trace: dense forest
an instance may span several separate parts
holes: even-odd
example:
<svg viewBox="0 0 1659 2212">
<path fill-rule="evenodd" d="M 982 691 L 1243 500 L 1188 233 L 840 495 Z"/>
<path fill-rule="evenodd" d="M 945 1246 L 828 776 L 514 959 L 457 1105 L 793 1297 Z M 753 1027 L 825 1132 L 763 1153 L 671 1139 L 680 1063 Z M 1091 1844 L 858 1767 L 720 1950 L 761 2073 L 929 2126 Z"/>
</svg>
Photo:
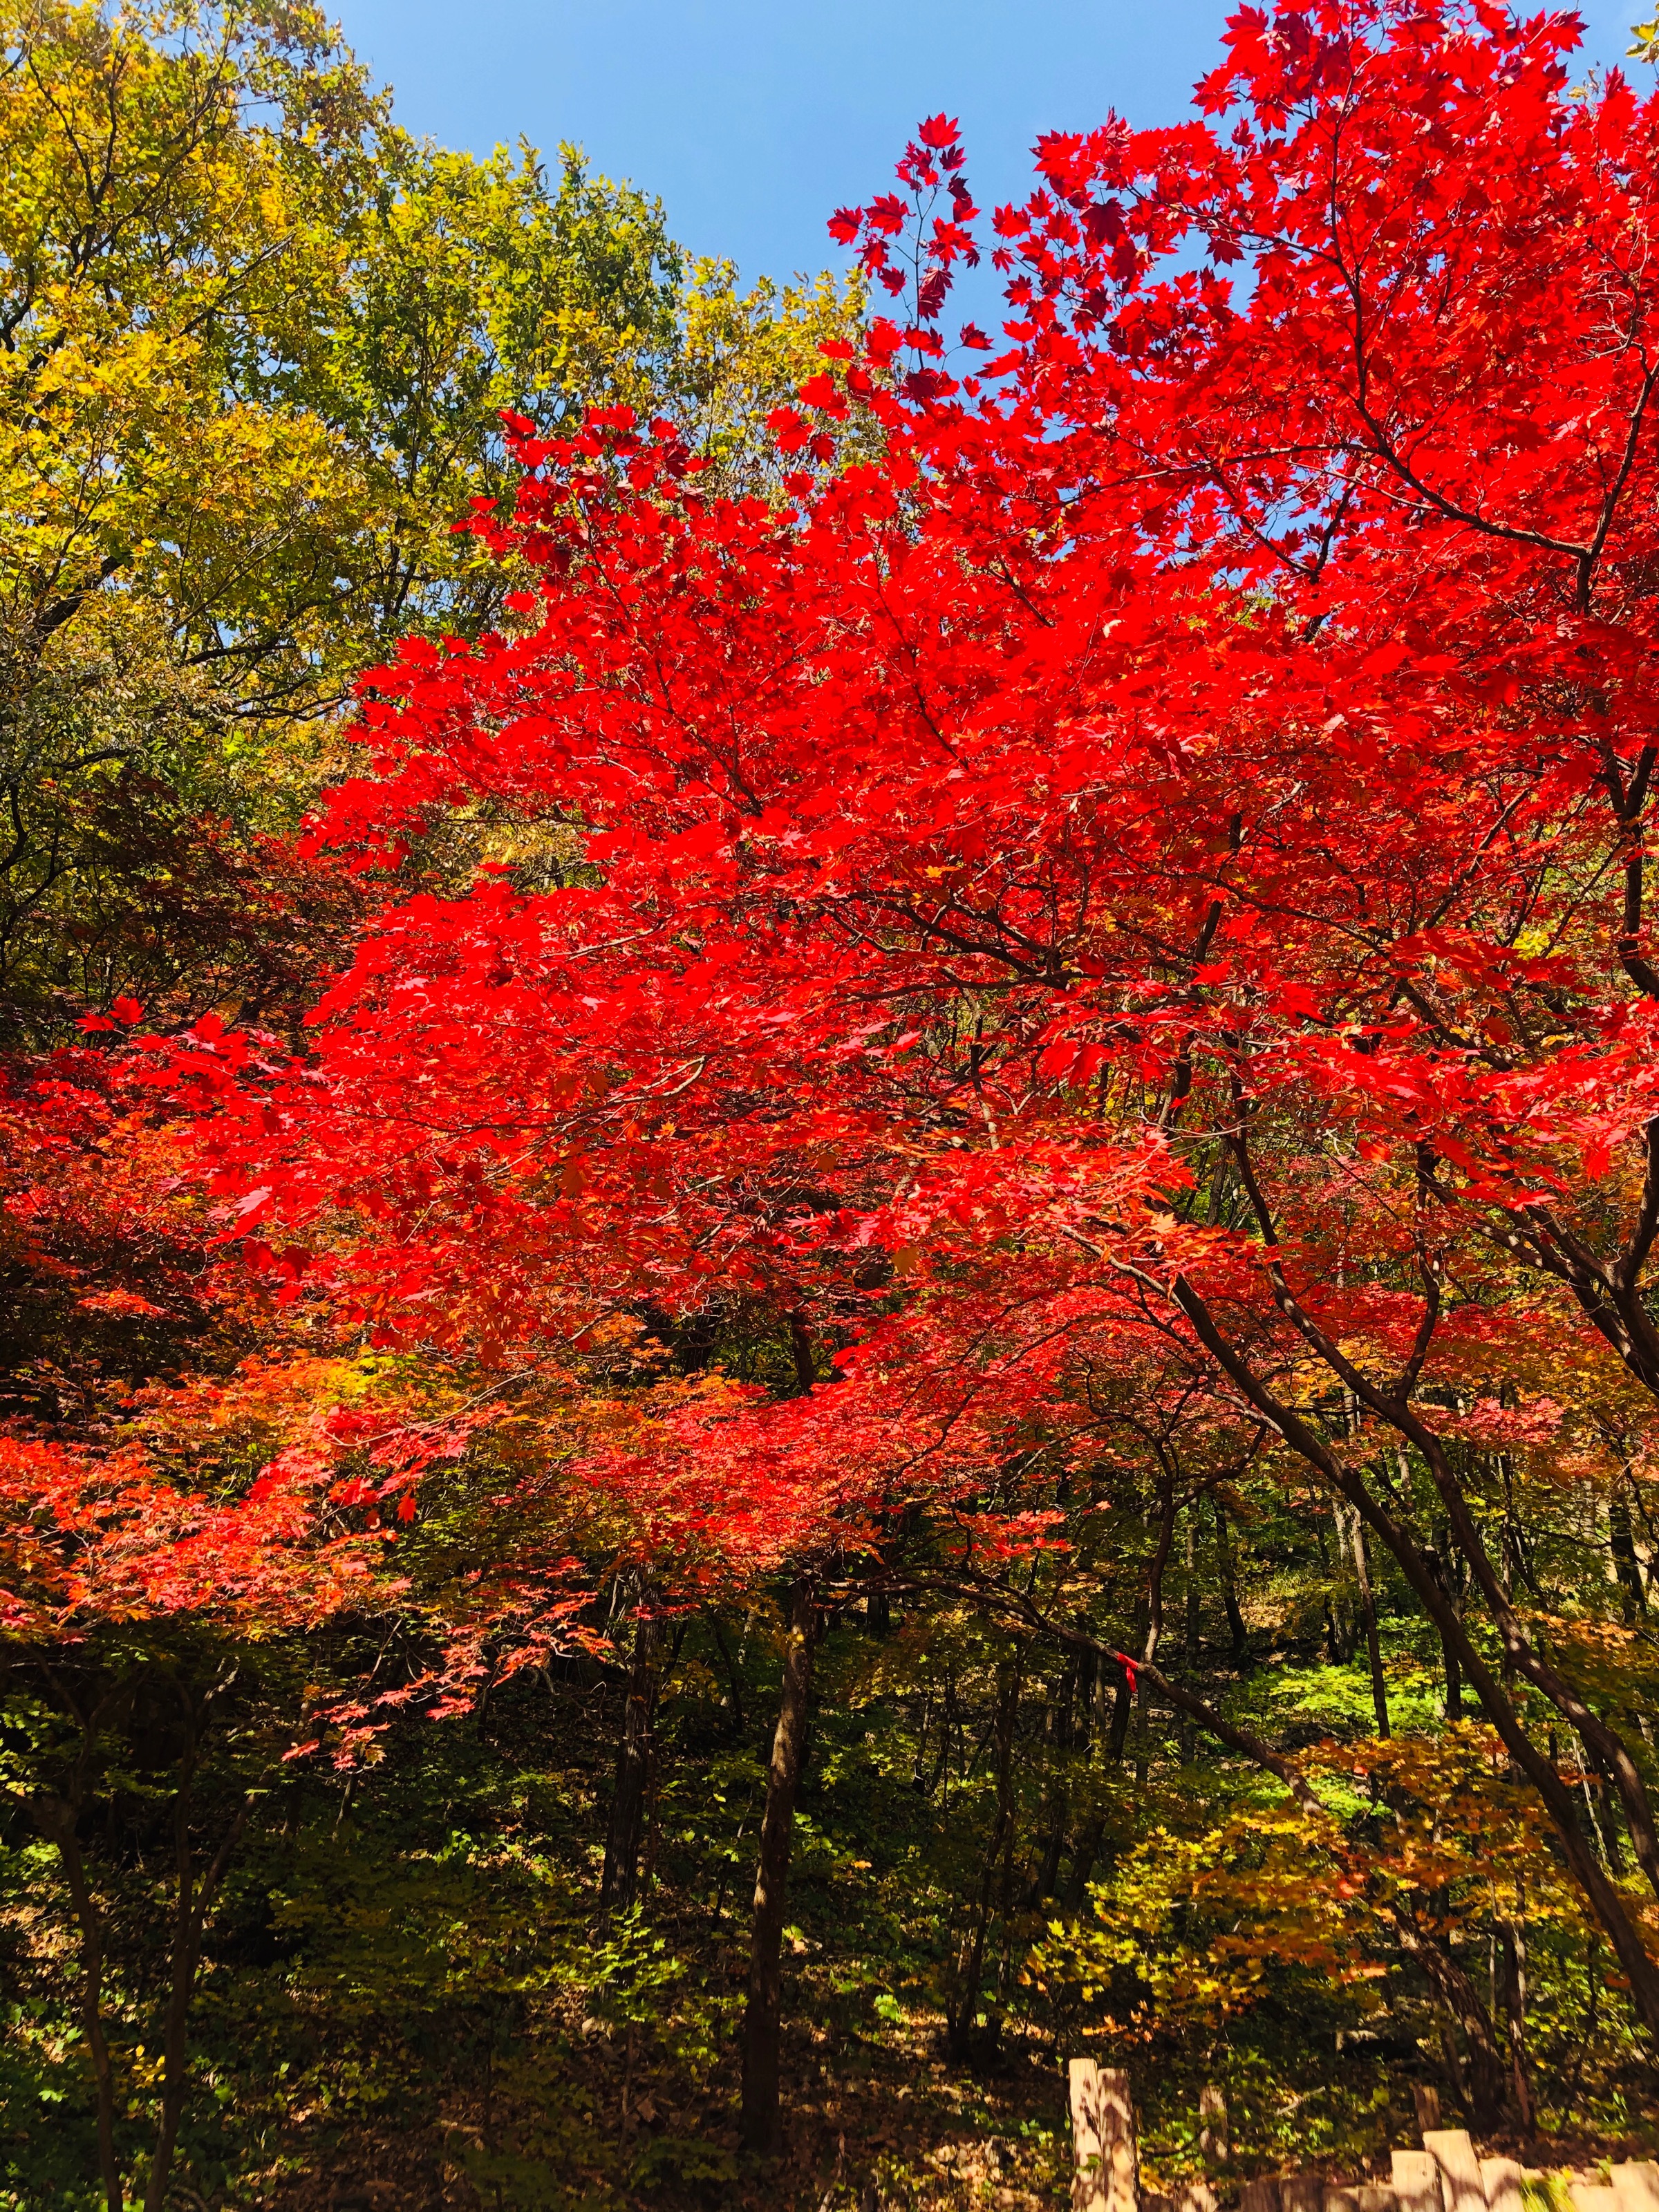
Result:
<svg viewBox="0 0 1659 2212">
<path fill-rule="evenodd" d="M 1315 0 L 1235 16 L 1183 125 L 1043 138 L 1027 201 L 981 212 L 952 118 L 923 121 L 889 190 L 830 222 L 856 274 L 756 285 L 683 251 L 647 192 L 524 145 L 482 160 L 416 140 L 323 16 L 288 0 L 11 0 L 0 62 L 0 2204 L 28 2212 L 1041 2206 L 1069 2200 L 1068 2059 L 1127 2069 L 1146 2197 L 1291 2172 L 1383 2176 L 1429 2092 L 1483 2146 L 1559 2173 L 1659 2148 L 1659 979 L 1645 855 L 1659 734 L 1659 94 L 1584 68 L 1575 21 L 1461 0 Z M 996 333 L 951 320 L 952 281 L 984 258 L 1006 292 Z"/>
</svg>

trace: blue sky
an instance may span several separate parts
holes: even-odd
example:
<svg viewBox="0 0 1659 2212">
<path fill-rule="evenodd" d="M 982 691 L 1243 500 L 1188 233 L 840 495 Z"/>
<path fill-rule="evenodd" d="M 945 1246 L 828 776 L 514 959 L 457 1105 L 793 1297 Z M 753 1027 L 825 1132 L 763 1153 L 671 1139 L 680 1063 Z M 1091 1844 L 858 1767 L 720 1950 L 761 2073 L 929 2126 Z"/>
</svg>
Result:
<svg viewBox="0 0 1659 2212">
<path fill-rule="evenodd" d="M 598 170 L 636 182 L 664 199 L 672 232 L 694 251 L 731 256 L 748 277 L 843 264 L 823 228 L 831 209 L 881 189 L 920 116 L 943 109 L 963 120 L 975 195 L 985 209 L 1029 190 L 1029 145 L 1043 130 L 1091 127 L 1112 106 L 1137 124 L 1173 121 L 1183 112 L 1193 81 L 1218 58 L 1220 31 L 1234 0 L 334 0 L 349 41 L 397 94 L 397 112 L 409 128 L 481 153 L 521 133 L 545 149 L 567 138 L 583 144 Z M 1589 55 L 1603 62 L 1623 53 L 1630 20 L 1651 11 L 1643 0 L 1589 0 Z M 959 305 L 978 313 L 992 303 L 977 296 Z"/>
</svg>

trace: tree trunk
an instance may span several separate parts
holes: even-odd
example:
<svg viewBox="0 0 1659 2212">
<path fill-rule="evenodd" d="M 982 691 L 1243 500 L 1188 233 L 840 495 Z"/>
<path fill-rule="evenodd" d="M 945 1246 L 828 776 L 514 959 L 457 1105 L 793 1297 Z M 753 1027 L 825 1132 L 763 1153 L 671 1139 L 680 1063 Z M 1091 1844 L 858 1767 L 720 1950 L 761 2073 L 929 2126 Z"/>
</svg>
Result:
<svg viewBox="0 0 1659 2212">
<path fill-rule="evenodd" d="M 1523 1584 L 1538 1599 L 1542 1595 L 1534 1566 L 1530 1546 L 1527 1540 L 1515 1494 L 1513 1462 L 1509 1453 L 1498 1455 L 1498 1462 L 1504 1488 L 1504 1512 L 1500 1547 L 1508 1565 L 1508 1579 L 1511 1595 L 1516 1583 Z"/>
<path fill-rule="evenodd" d="M 30 1810 L 40 1830 L 57 1848 L 69 1887 L 79 1929 L 82 1976 L 82 2021 L 94 2077 L 100 2166 L 107 2212 L 124 2212 L 125 2196 L 116 2158 L 114 2135 L 115 2106 L 112 2064 L 101 2015 L 103 1923 L 87 1881 L 85 1865 L 75 1832 L 75 1809 L 65 1801 L 54 1799 L 31 1802 Z"/>
<path fill-rule="evenodd" d="M 191 1771 L 195 1762 L 192 1741 L 173 1810 L 177 1890 L 174 1912 L 168 1998 L 164 2021 L 161 2115 L 145 2192 L 144 2212 L 161 2212 L 166 2197 L 174 2148 L 185 2096 L 188 2063 L 187 2014 L 195 1978 L 200 1934 L 189 1837 Z"/>
<path fill-rule="evenodd" d="M 663 1627 L 653 1591 L 642 1591 L 635 1613 L 632 1665 L 617 1753 L 615 1781 L 601 1883 L 600 1906 L 603 1914 L 629 1910 L 636 1899 L 640 1850 L 651 1760 L 653 1712 L 657 1689 L 657 1665 Z"/>
<path fill-rule="evenodd" d="M 1073 1913 L 1079 1911 L 1107 1830 L 1105 1816 L 1097 1813 L 1085 1824 L 1075 1844 L 1070 1869 L 1062 1896 L 1062 1904 Z"/>
<path fill-rule="evenodd" d="M 1201 1616 L 1200 1584 L 1196 1565 L 1196 1528 L 1197 1506 L 1195 1499 L 1188 1510 L 1185 1535 L 1185 1561 L 1184 1620 L 1182 1662 L 1189 1674 L 1199 1671 Z"/>
<path fill-rule="evenodd" d="M 1083 1674 L 1084 1654 L 1068 1648 L 1064 1653 L 1060 1677 L 1048 1719 L 1056 1765 L 1042 1806 L 1040 1854 L 1036 1869 L 1022 1902 L 1030 1908 L 1054 1894 L 1071 1810 L 1065 1763 L 1076 1739 L 1077 1688 Z"/>
<path fill-rule="evenodd" d="M 1163 1620 L 1163 1583 L 1172 1541 L 1176 1508 L 1172 1478 L 1166 1473 L 1162 1479 L 1161 1514 L 1158 1542 L 1148 1571 L 1146 1589 L 1147 1628 L 1142 1648 L 1142 1663 L 1150 1666 L 1160 1647 Z M 1141 1676 L 1133 1692 L 1136 1745 L 1135 1783 L 1138 1795 L 1145 1791 L 1149 1767 L 1149 1731 L 1146 1678 Z"/>
<path fill-rule="evenodd" d="M 1063 1785 L 1057 1785 L 1045 1807 L 1044 1832 L 1037 1869 L 1022 1902 L 1028 1909 L 1036 1907 L 1054 1893 L 1064 1850 L 1069 1809 L 1068 1796 Z"/>
<path fill-rule="evenodd" d="M 1079 1688 L 1075 1741 L 1077 1747 L 1086 1751 L 1092 1741 L 1099 1663 L 1092 1650 L 1079 1654 Z"/>
<path fill-rule="evenodd" d="M 1322 1525 L 1316 1520 L 1314 1532 L 1328 1585 L 1322 1609 L 1328 1659 L 1333 1666 L 1346 1665 L 1352 1656 L 1352 1642 L 1347 1629 L 1342 1598 L 1346 1553 L 1346 1530 L 1339 1506 L 1334 1512 L 1336 1556 L 1334 1561 Z"/>
<path fill-rule="evenodd" d="M 1018 1654 L 1006 1661 L 999 1670 L 994 1729 L 996 1750 L 997 1811 L 985 1855 L 979 1891 L 958 1955 L 954 1990 L 946 2017 L 946 2047 L 953 2060 L 965 2057 L 969 2046 L 983 1972 L 985 1946 L 991 1915 L 993 1894 L 1000 1864 L 1004 1868 L 1006 1889 L 1013 1814 L 1012 1778 L 1012 1745 L 1021 1672 Z"/>
<path fill-rule="evenodd" d="M 1525 2035 L 1526 1973 L 1525 1925 L 1518 1917 L 1501 1927 L 1503 1983 L 1515 2105 L 1522 2135 L 1529 2141 L 1535 2134 L 1535 2118 Z"/>
<path fill-rule="evenodd" d="M 1632 1621 L 1647 1610 L 1646 1592 L 1635 1546 L 1634 1534 L 1628 1501 L 1617 1492 L 1609 1503 L 1609 1537 L 1613 1564 L 1621 1589 L 1626 1621 Z"/>
<path fill-rule="evenodd" d="M 1149 1661 L 1156 1655 L 1161 1632 L 1163 1577 L 1173 1532 L 1175 1510 L 1172 1486 L 1166 1480 L 1162 1488 L 1158 1533 L 1135 1624 L 1136 1634 L 1144 1657 Z M 1125 1757 L 1131 1723 L 1139 1704 L 1130 1675 L 1126 1673 L 1116 1686 L 1108 1737 L 1108 1758 L 1113 1765 L 1121 1765 Z"/>
<path fill-rule="evenodd" d="M 1391 1733 L 1385 1680 L 1382 1671 L 1375 1599 L 1371 1584 L 1363 1522 L 1358 1511 L 1351 1507 L 1350 1537 L 1358 1588 L 1376 1730 L 1379 1737 L 1387 1738 Z"/>
<path fill-rule="evenodd" d="M 713 1639 L 727 1675 L 731 1717 L 731 1735 L 742 1735 L 745 1726 L 742 1679 L 739 1662 L 741 1656 L 732 1654 L 716 1613 L 712 1612 L 707 1616 Z"/>
<path fill-rule="evenodd" d="M 1443 1526 L 1437 1531 L 1436 1548 L 1425 1554 L 1425 1564 L 1452 1612 L 1461 1614 L 1449 1534 Z M 1462 1673 L 1455 1638 L 1449 1638 L 1443 1632 L 1442 1638 L 1445 1686 L 1444 1717 L 1450 1723 L 1462 1720 Z"/>
<path fill-rule="evenodd" d="M 188 2090 L 188 2024 L 204 1932 L 215 1896 L 252 1811 L 253 1796 L 246 1796 L 197 1886 L 189 1832 L 197 1754 L 196 1714 L 190 1713 L 191 1732 L 173 1807 L 177 1892 L 168 2000 L 164 2025 L 161 2114 L 144 2198 L 144 2212 L 164 2212 L 177 2137 Z"/>
<path fill-rule="evenodd" d="M 1126 1673 L 1115 1686 L 1106 1742 L 1106 1758 L 1112 1765 L 1121 1765 L 1125 1759 L 1130 1724 L 1133 1714 L 1135 1699 L 1128 1676 Z"/>
<path fill-rule="evenodd" d="M 1490 2131 L 1502 2116 L 1504 2069 L 1492 2022 L 1476 1986 L 1438 1938 L 1420 1927 L 1405 1899 L 1395 1899 L 1392 1909 L 1403 1949 L 1423 1971 L 1444 2014 L 1462 2034 L 1466 2058 L 1468 2092 L 1472 2124 L 1478 2131 Z"/>
<path fill-rule="evenodd" d="M 794 1806 L 805 1750 L 815 1627 L 812 1585 L 803 1577 L 792 1588 L 781 1701 L 769 1767 L 755 1892 L 750 1979 L 743 2037 L 742 2136 L 746 2148 L 763 2155 L 776 2155 L 782 2146 L 780 2097 L 781 1953 Z"/>
<path fill-rule="evenodd" d="M 1218 1492 L 1211 1492 L 1215 1526 L 1218 1559 L 1220 1570 L 1221 1594 L 1231 1644 L 1231 1659 L 1235 1671 L 1243 1673 L 1248 1662 L 1248 1632 L 1237 1597 L 1236 1576 L 1232 1552 L 1228 1533 L 1225 1509 Z"/>
<path fill-rule="evenodd" d="M 1198 1678 L 1200 1618 L 1200 1591 L 1196 1558 L 1198 1499 L 1190 1500 L 1185 1516 L 1184 1547 L 1184 1615 L 1182 1659 L 1182 1668 L 1191 1680 Z M 1183 1716 L 1179 1725 L 1180 1753 L 1183 1763 L 1190 1762 L 1195 1749 L 1194 1733 L 1189 1717 Z"/>
<path fill-rule="evenodd" d="M 144 2212 L 161 2212 L 166 2198 L 173 2154 L 187 2091 L 188 2070 L 187 2017 L 198 1964 L 199 1932 L 181 1915 L 175 1918 L 174 1945 L 163 2040 L 164 2070 L 161 2115 L 144 2199 Z"/>
</svg>

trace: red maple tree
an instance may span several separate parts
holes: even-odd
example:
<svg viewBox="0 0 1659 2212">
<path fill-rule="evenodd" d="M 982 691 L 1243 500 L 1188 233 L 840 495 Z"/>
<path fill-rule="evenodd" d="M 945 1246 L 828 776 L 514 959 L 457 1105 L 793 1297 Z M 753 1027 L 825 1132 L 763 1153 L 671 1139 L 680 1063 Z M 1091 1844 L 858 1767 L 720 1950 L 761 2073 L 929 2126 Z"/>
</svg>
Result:
<svg viewBox="0 0 1659 2212">
<path fill-rule="evenodd" d="M 582 1334 L 620 1310 L 694 1316 L 720 1297 L 751 1301 L 793 1350 L 793 1395 L 719 1407 L 720 1450 L 801 1560 L 848 1540 L 896 1492 L 963 1505 L 1023 1437 L 1069 1434 L 1103 1343 L 1163 1341 L 1211 1393 L 1211 1413 L 1299 1456 L 1397 1561 L 1515 1766 L 1536 1788 L 1650 2032 L 1659 2032 L 1651 1915 L 1602 1869 L 1542 1735 L 1565 1722 L 1620 1798 L 1647 1883 L 1659 1893 L 1659 1846 L 1643 1763 L 1528 1621 L 1453 1442 L 1473 1343 L 1493 1399 L 1553 1346 L 1649 1396 L 1659 1390 L 1659 1342 L 1644 1278 L 1659 1220 L 1659 970 L 1646 946 L 1644 830 L 1659 735 L 1659 298 L 1650 269 L 1659 112 L 1615 74 L 1573 94 L 1575 21 L 1468 5 L 1339 0 L 1237 15 L 1189 123 L 1042 141 L 1036 193 L 993 221 L 1011 307 L 1005 351 L 957 375 L 940 320 L 975 217 L 949 119 L 924 125 L 892 195 L 836 221 L 910 319 L 875 322 L 775 418 L 793 505 L 706 499 L 670 427 L 596 411 L 569 440 L 519 439 L 526 474 L 514 511 L 472 525 L 538 572 L 510 634 L 443 650 L 414 643 L 364 688 L 368 774 L 334 793 L 315 833 L 391 887 L 297 1063 L 201 1029 L 158 1072 L 197 1101 L 217 1192 L 250 1232 L 383 1332 L 481 1352 Z M 396 900 L 397 871 L 437 827 L 465 819 L 483 857 L 469 893 Z M 1423 1471 L 1482 1599 L 1478 1627 L 1450 1600 L 1395 1470 Z M 838 428 L 855 411 L 884 433 L 882 461 L 839 465 Z"/>
</svg>

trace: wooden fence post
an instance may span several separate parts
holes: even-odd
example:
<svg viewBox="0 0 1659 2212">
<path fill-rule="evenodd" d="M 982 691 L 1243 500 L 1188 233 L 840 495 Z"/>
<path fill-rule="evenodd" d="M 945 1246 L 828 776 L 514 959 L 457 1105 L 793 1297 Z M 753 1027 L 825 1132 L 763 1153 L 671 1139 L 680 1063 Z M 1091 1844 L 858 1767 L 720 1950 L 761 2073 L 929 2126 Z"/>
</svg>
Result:
<svg viewBox="0 0 1659 2212">
<path fill-rule="evenodd" d="M 1447 2212 L 1486 2212 L 1486 2197 L 1482 2174 L 1469 2135 L 1462 2130 L 1425 2130 L 1423 2137 L 1425 2151 L 1432 2156 L 1439 2172 L 1442 2199 Z"/>
<path fill-rule="evenodd" d="M 1431 2152 L 1395 2149 L 1392 2154 L 1392 2181 L 1400 2212 L 1443 2212 L 1439 2168 Z"/>
<path fill-rule="evenodd" d="M 1612 2166 L 1610 2178 L 1621 2212 L 1659 2212 L 1659 2165 L 1652 2161 L 1632 2161 Z"/>
<path fill-rule="evenodd" d="M 1217 2084 L 1206 2084 L 1201 2088 L 1199 2108 L 1200 2150 L 1218 2163 L 1227 2163 L 1230 2156 L 1230 2131 L 1228 2111 L 1224 2094 Z"/>
<path fill-rule="evenodd" d="M 1518 2160 L 1504 2158 L 1480 2160 L 1480 2169 L 1489 2212 L 1523 2212 L 1524 2203 L 1523 2182 L 1525 2169 Z"/>
<path fill-rule="evenodd" d="M 1074 2166 L 1072 2195 L 1073 2212 L 1139 2212 L 1137 2160 L 1133 2112 L 1127 2071 L 1101 2068 L 1095 2060 L 1072 2059 L 1068 2069 Z"/>
</svg>

